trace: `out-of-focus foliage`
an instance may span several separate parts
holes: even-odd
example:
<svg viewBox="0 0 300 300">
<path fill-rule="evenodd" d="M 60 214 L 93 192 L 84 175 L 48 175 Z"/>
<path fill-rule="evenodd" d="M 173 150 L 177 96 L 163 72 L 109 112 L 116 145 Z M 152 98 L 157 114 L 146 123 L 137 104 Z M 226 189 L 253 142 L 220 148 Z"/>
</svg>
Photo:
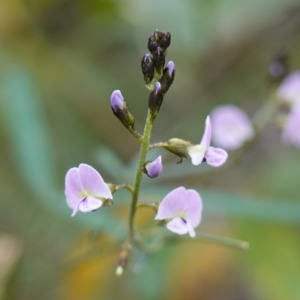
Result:
<svg viewBox="0 0 300 300">
<path fill-rule="evenodd" d="M 177 159 L 163 151 L 158 151 L 168 163 L 161 177 L 155 180 L 144 178 L 141 201 L 160 201 L 167 192 L 179 185 L 197 189 L 204 200 L 204 214 L 200 230 L 249 240 L 251 247 L 246 253 L 194 241 L 169 245 L 156 255 L 133 251 L 130 263 L 123 277 L 117 279 L 114 274 L 120 248 L 126 232 L 129 196 L 124 190 L 117 194 L 114 207 L 88 214 L 79 214 L 73 219 L 64 199 L 63 184 L 66 171 L 82 162 L 95 166 L 107 181 L 133 183 L 138 143 L 121 125 L 111 112 L 109 97 L 113 89 L 120 89 L 136 119 L 136 128 L 141 132 L 146 114 L 148 93 L 145 89 L 139 61 L 146 50 L 148 36 L 157 28 L 172 32 L 172 42 L 167 54 L 176 64 L 176 78 L 164 102 L 154 127 L 152 142 L 178 137 L 197 142 L 202 135 L 205 117 L 217 104 L 235 103 L 242 107 L 252 116 L 274 87 L 267 78 L 268 64 L 277 51 L 283 47 L 289 50 L 290 70 L 300 69 L 299 49 L 300 7 L 297 0 L 224 1 L 220 0 L 209 1 L 81 0 L 1 0 L 0 5 L 0 167 L 0 256 L 2 234 L 14 235 L 16 253 L 22 249 L 20 261 L 0 284 L 3 299 L 162 299 L 265 299 L 300 299 L 300 287 L 297 281 L 300 275 L 299 246 L 300 203 L 299 168 L 299 151 L 280 145 L 280 133 L 271 125 L 267 127 L 253 147 L 245 153 L 234 167 L 218 173 L 205 166 L 192 167 L 189 161 L 175 165 Z M 141 210 L 138 214 L 138 222 L 142 229 L 141 233 L 147 235 L 154 224 L 152 213 Z M 157 151 L 149 154 L 156 158 Z"/>
</svg>

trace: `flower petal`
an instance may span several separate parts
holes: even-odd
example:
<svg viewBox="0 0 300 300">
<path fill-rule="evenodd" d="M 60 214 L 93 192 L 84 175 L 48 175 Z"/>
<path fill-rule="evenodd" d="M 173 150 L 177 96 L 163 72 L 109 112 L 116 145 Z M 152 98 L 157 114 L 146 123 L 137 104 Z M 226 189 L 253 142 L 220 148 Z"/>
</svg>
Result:
<svg viewBox="0 0 300 300">
<path fill-rule="evenodd" d="M 100 174 L 92 167 L 86 164 L 80 164 L 79 167 L 79 173 L 81 182 L 83 189 L 87 190 L 89 193 L 95 196 L 112 199 L 113 198 L 110 190 L 108 186 L 103 180 Z"/>
<path fill-rule="evenodd" d="M 166 227 L 171 231 L 180 235 L 182 235 L 188 233 L 191 237 L 195 237 L 196 234 L 194 229 L 192 225 L 191 225 L 189 221 L 181 218 L 174 218 L 174 219 L 167 223 Z"/>
<path fill-rule="evenodd" d="M 203 145 L 205 149 L 205 152 L 209 147 L 211 142 L 212 130 L 210 119 L 210 118 L 211 117 L 207 116 L 205 124 L 205 128 L 203 136 L 201 140 L 200 145 Z"/>
<path fill-rule="evenodd" d="M 216 107 L 211 113 L 211 123 L 213 128 L 212 135 L 212 139 L 215 145 L 219 147 L 223 148 L 227 150 L 232 150 L 240 148 L 244 143 L 254 137 L 254 129 L 249 117 L 247 115 L 242 109 L 234 105 L 222 105 Z"/>
<path fill-rule="evenodd" d="M 197 165 L 201 164 L 204 158 L 206 149 L 204 145 L 200 144 L 201 145 L 194 145 L 189 147 L 188 149 L 188 153 L 191 158 L 191 161 L 193 165 Z"/>
<path fill-rule="evenodd" d="M 157 215 L 155 216 L 155 220 L 161 220 L 173 218 L 178 212 L 183 211 L 185 204 L 186 189 L 183 187 L 178 187 L 167 194 L 162 201 L 159 206 Z"/>
<path fill-rule="evenodd" d="M 67 173 L 65 179 L 65 192 L 67 203 L 68 204 L 70 208 L 74 209 L 78 204 L 80 200 L 79 195 L 79 193 L 82 189 L 82 187 L 80 179 L 79 172 L 78 168 L 71 168 Z"/>
<path fill-rule="evenodd" d="M 202 200 L 198 192 L 194 190 L 190 189 L 186 190 L 185 201 L 185 205 L 184 210 L 187 214 L 187 215 L 186 219 L 191 226 L 195 228 L 196 227 L 200 224 L 202 212 Z"/>
<path fill-rule="evenodd" d="M 175 218 L 168 222 L 166 226 L 170 231 L 171 231 L 180 235 L 181 235 L 185 234 L 189 232 L 189 229 L 187 225 L 186 221 L 180 218 Z"/>
<path fill-rule="evenodd" d="M 279 96 L 282 100 L 287 102 L 292 105 L 296 105 L 300 103 L 300 71 L 296 71 L 291 73 L 283 80 L 278 89 L 278 94 Z"/>
<path fill-rule="evenodd" d="M 102 201 L 91 196 L 88 196 L 80 203 L 79 207 L 80 211 L 85 212 L 89 212 L 97 209 L 102 206 L 103 202 Z"/>
<path fill-rule="evenodd" d="M 281 137 L 283 142 L 287 144 L 290 144 L 298 148 L 300 148 L 300 130 L 299 132 L 300 124 L 300 104 L 293 106 L 287 117 L 286 122 L 283 129 L 282 135 Z"/>
<path fill-rule="evenodd" d="M 146 166 L 147 174 L 150 178 L 154 178 L 158 177 L 161 173 L 163 169 L 162 161 L 161 160 L 161 156 L 160 156 L 155 159 L 155 160 L 151 162 Z"/>
<path fill-rule="evenodd" d="M 212 166 L 215 167 L 219 167 L 225 163 L 228 157 L 228 155 L 226 151 L 220 148 L 209 147 L 205 154 L 205 158 L 207 163 Z"/>
</svg>

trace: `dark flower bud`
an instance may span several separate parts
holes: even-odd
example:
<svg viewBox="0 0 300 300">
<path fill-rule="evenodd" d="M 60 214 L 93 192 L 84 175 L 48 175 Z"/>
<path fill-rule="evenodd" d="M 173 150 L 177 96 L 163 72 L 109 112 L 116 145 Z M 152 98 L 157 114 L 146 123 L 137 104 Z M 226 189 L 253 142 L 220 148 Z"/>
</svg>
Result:
<svg viewBox="0 0 300 300">
<path fill-rule="evenodd" d="M 154 31 L 154 37 L 159 44 L 160 44 L 162 37 L 163 39 L 164 35 L 166 34 L 161 31 L 157 29 Z"/>
<path fill-rule="evenodd" d="M 171 35 L 168 31 L 167 33 L 163 35 L 161 39 L 159 45 L 160 43 L 160 46 L 164 52 L 170 45 L 171 41 Z"/>
<path fill-rule="evenodd" d="M 161 74 L 163 70 L 165 63 L 165 55 L 163 51 L 160 47 L 158 47 L 153 55 L 153 62 L 154 66 L 159 74 Z"/>
<path fill-rule="evenodd" d="M 162 85 L 158 82 L 157 82 L 154 89 L 150 94 L 149 98 L 149 102 L 148 104 L 152 114 L 152 119 L 154 120 L 159 111 L 163 101 L 163 96 L 161 86 Z"/>
<path fill-rule="evenodd" d="M 160 46 L 159 45 L 154 36 L 152 34 L 149 38 L 148 43 L 148 49 L 152 54 L 155 53 L 156 49 Z"/>
<path fill-rule="evenodd" d="M 152 59 L 150 54 L 145 54 L 142 59 L 141 64 L 142 71 L 144 76 L 144 81 L 145 79 L 146 84 L 150 83 L 153 78 L 154 74 L 154 67 Z"/>
<path fill-rule="evenodd" d="M 288 52 L 284 49 L 279 50 L 271 62 L 269 66 L 269 75 L 271 79 L 281 81 L 288 73 Z"/>
<path fill-rule="evenodd" d="M 165 94 L 168 90 L 172 84 L 174 80 L 175 74 L 175 65 L 173 61 L 169 61 L 171 62 L 168 62 L 167 67 L 164 69 L 162 78 L 160 81 L 163 94 Z"/>
<path fill-rule="evenodd" d="M 128 107 L 128 106 L 119 90 L 116 90 L 112 93 L 111 98 L 111 107 L 114 114 L 122 123 L 126 128 L 128 128 L 132 129 L 134 125 L 134 118 Z"/>
</svg>

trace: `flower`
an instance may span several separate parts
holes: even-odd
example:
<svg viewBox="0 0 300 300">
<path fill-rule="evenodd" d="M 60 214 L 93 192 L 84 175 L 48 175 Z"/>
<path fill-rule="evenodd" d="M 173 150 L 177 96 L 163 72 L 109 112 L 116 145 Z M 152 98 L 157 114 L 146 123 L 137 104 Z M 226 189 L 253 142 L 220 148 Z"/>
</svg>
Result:
<svg viewBox="0 0 300 300">
<path fill-rule="evenodd" d="M 207 116 L 205 125 L 205 129 L 204 134 L 200 143 L 200 144 L 196 145 L 192 145 L 188 147 L 188 154 L 191 158 L 193 166 L 194 165 L 198 165 L 202 162 L 205 161 L 210 165 L 214 167 L 218 167 L 222 165 L 226 162 L 228 155 L 226 151 L 222 149 L 218 148 L 215 148 L 210 146 L 211 140 L 212 130 L 209 116 Z"/>
<path fill-rule="evenodd" d="M 282 100 L 287 102 L 291 105 L 295 104 L 300 103 L 300 71 L 296 71 L 290 74 L 283 80 L 278 89 L 278 94 L 281 99 Z"/>
<path fill-rule="evenodd" d="M 284 143 L 291 144 L 296 147 L 300 149 L 300 130 L 299 132 L 300 124 L 300 104 L 293 107 L 292 108 L 287 118 L 282 134 L 282 140 Z"/>
<path fill-rule="evenodd" d="M 183 187 L 178 187 L 166 195 L 160 204 L 158 210 L 155 220 L 167 220 L 167 224 L 166 227 L 171 231 L 180 235 L 188 233 L 191 237 L 195 237 L 196 234 L 194 229 L 200 224 L 202 211 L 202 201 L 199 193 L 194 190 L 190 189 L 188 190 Z"/>
<path fill-rule="evenodd" d="M 213 129 L 212 136 L 213 141 L 216 145 L 228 150 L 232 150 L 240 148 L 244 143 L 254 137 L 254 130 L 251 122 L 249 118 L 242 109 L 234 105 L 222 105 L 224 106 L 219 106 L 214 109 L 211 114 L 211 121 Z"/>
<path fill-rule="evenodd" d="M 70 169 L 67 173 L 65 179 L 65 191 L 66 199 L 67 203 L 71 209 L 73 209 L 72 216 L 73 218 L 79 210 L 83 212 L 88 212 L 93 211 L 101 207 L 105 199 L 113 199 L 112 194 L 107 184 L 103 180 L 100 174 L 92 167 L 86 164 L 80 164 L 78 168 L 75 167 Z"/>
<path fill-rule="evenodd" d="M 155 161 L 146 162 L 144 169 L 146 174 L 151 178 L 155 178 L 159 176 L 161 173 L 163 169 L 162 161 L 161 160 L 161 155 L 154 160 Z"/>
</svg>

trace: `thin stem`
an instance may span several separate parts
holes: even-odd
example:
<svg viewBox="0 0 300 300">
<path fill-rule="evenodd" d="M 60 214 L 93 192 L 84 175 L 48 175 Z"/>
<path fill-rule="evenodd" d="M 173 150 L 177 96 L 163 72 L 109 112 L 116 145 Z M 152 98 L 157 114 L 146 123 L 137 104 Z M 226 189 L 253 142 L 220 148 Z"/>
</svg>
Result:
<svg viewBox="0 0 300 300">
<path fill-rule="evenodd" d="M 165 142 L 160 142 L 158 143 L 150 144 L 149 146 L 149 150 L 157 148 L 163 148 L 168 146 L 169 145 Z"/>
<path fill-rule="evenodd" d="M 118 184 L 120 185 L 115 185 L 116 192 L 117 191 L 121 189 L 126 189 L 131 193 L 133 193 L 134 189 L 131 185 L 127 184 Z"/>
<path fill-rule="evenodd" d="M 198 231 L 196 238 L 194 239 L 202 241 L 209 242 L 225 246 L 230 247 L 236 248 L 242 250 L 248 250 L 249 248 L 249 244 L 248 242 L 230 238 L 216 235 L 204 233 L 199 233 Z"/>
<path fill-rule="evenodd" d="M 156 84 L 162 77 L 163 73 L 161 71 L 160 73 L 155 70 L 154 76 L 152 80 L 149 84 L 146 84 L 146 87 L 150 93 L 151 92 L 154 90 Z"/>
<path fill-rule="evenodd" d="M 143 140 L 143 136 L 133 128 L 131 127 L 128 128 L 128 129 L 131 133 L 138 141 L 142 142 Z"/>
<path fill-rule="evenodd" d="M 182 239 L 176 238 L 176 242 L 182 240 L 192 242 L 199 242 L 199 241 L 203 242 L 207 242 L 229 247 L 236 248 L 240 250 L 248 250 L 249 248 L 249 243 L 245 241 L 238 240 L 226 237 L 210 234 L 197 232 L 197 236 L 196 237 L 192 239 L 188 237 Z M 167 240 L 172 239 L 170 240 L 174 240 L 175 239 L 169 237 Z"/>
<path fill-rule="evenodd" d="M 144 203 L 142 204 L 138 204 L 136 208 L 136 210 L 140 209 L 141 208 L 148 208 L 152 209 L 156 214 L 158 209 L 158 205 L 157 203 L 153 203 L 149 204 Z"/>
<path fill-rule="evenodd" d="M 136 208 L 138 201 L 139 191 L 142 179 L 143 173 L 143 167 L 146 160 L 146 156 L 147 156 L 150 137 L 153 124 L 150 110 L 148 110 L 148 112 L 144 130 L 142 143 L 141 146 L 139 159 L 137 171 L 135 181 L 134 188 L 132 196 L 132 200 L 130 209 L 129 224 L 129 235 L 132 239 L 134 236 L 134 220 L 136 209 Z"/>
</svg>

